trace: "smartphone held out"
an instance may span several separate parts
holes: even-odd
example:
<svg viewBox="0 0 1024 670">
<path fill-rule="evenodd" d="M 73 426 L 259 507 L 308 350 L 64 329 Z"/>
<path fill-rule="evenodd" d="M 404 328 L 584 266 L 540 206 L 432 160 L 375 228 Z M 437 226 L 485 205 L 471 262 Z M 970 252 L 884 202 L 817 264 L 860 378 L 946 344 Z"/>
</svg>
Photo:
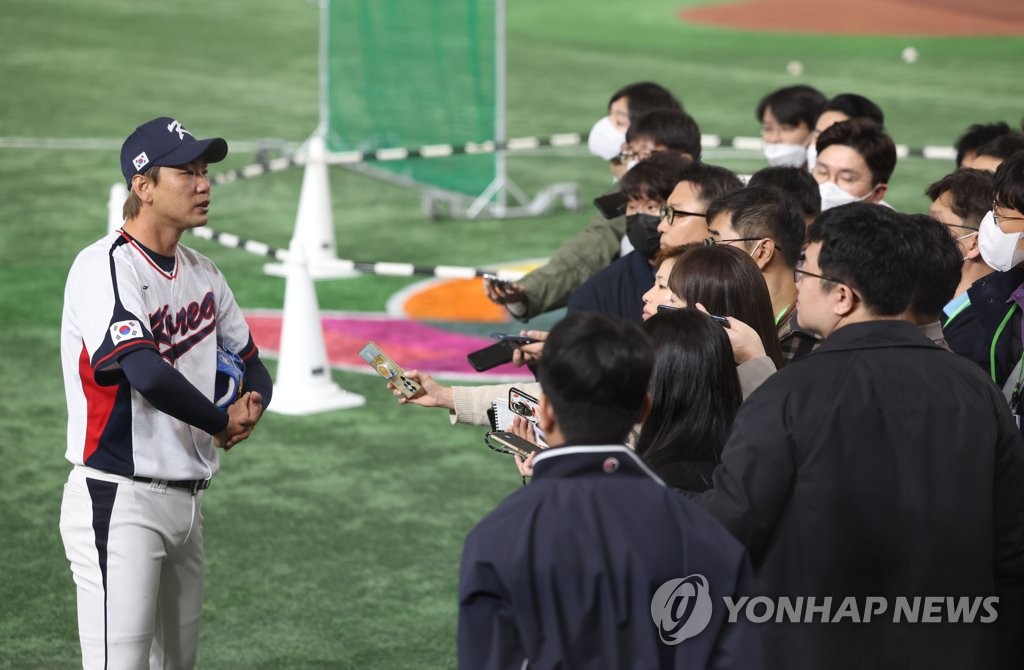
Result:
<svg viewBox="0 0 1024 670">
<path fill-rule="evenodd" d="M 495 450 L 518 455 L 525 460 L 533 452 L 538 451 L 542 448 L 508 431 L 498 430 L 489 432 L 485 436 L 485 440 L 490 447 Z"/>
<path fill-rule="evenodd" d="M 360 350 L 358 355 L 401 392 L 406 398 L 410 398 L 422 390 L 421 384 L 407 377 L 404 370 L 381 350 L 372 340 Z"/>
<path fill-rule="evenodd" d="M 505 333 L 495 332 L 490 335 L 491 339 L 512 343 L 513 345 L 530 344 L 537 342 L 537 339 L 524 335 L 512 333 Z"/>
</svg>

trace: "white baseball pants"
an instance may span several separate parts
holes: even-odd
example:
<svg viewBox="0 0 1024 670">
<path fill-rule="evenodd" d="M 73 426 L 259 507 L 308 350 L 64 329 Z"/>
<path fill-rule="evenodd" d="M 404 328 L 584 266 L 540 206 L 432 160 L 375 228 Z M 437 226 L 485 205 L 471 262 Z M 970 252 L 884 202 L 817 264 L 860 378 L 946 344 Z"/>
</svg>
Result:
<svg viewBox="0 0 1024 670">
<path fill-rule="evenodd" d="M 204 567 L 201 506 L 202 491 L 195 494 L 159 483 L 143 483 L 83 466 L 74 466 L 65 485 L 59 528 L 77 588 L 78 622 L 83 668 L 112 670 L 127 669 L 178 669 L 195 667 L 202 604 Z"/>
</svg>

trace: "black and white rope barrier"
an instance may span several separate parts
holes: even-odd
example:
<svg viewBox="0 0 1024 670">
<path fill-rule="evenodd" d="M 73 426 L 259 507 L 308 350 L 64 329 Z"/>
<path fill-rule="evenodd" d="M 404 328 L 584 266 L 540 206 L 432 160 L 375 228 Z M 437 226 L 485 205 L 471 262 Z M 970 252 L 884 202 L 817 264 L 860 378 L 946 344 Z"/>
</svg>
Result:
<svg viewBox="0 0 1024 670">
<path fill-rule="evenodd" d="M 333 259 L 328 262 L 332 270 L 343 272 L 355 272 L 394 277 L 427 276 L 448 279 L 471 279 L 492 273 L 503 279 L 514 280 L 519 279 L 525 273 L 480 269 L 471 267 L 442 265 L 430 266 L 393 262 L 367 262 L 339 259 Z M 195 237 L 211 241 L 227 248 L 240 249 L 252 254 L 269 258 L 284 263 L 292 259 L 292 254 L 288 249 L 276 248 L 262 242 L 242 238 L 234 234 L 215 231 L 206 227 L 190 230 Z"/>
<path fill-rule="evenodd" d="M 401 147 L 380 149 L 373 151 L 349 151 L 329 153 L 325 161 L 331 165 L 356 165 L 365 163 L 440 158 L 462 155 L 490 154 L 500 151 L 512 152 L 525 151 L 549 147 L 560 148 L 586 145 L 586 133 L 562 133 L 542 137 L 538 136 L 511 138 L 503 142 L 486 141 L 479 143 L 425 145 L 411 148 Z M 216 174 L 212 177 L 214 184 L 223 184 L 304 166 L 301 151 L 288 156 L 251 164 L 238 169 Z M 723 137 L 716 135 L 702 135 L 702 147 L 706 149 L 726 148 L 743 151 L 761 151 L 762 139 L 755 137 Z M 928 145 L 918 148 L 897 144 L 896 149 L 898 158 L 913 157 L 934 160 L 956 160 L 956 149 L 948 146 Z"/>
</svg>

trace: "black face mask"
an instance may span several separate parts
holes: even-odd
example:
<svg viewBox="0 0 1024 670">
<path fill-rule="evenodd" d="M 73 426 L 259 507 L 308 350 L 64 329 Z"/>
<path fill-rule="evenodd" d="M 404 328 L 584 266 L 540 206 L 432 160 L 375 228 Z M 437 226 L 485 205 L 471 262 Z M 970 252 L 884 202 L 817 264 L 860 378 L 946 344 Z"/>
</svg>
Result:
<svg viewBox="0 0 1024 670">
<path fill-rule="evenodd" d="M 660 233 L 657 228 L 661 220 L 660 216 L 648 214 L 635 214 L 626 216 L 627 225 L 626 236 L 637 252 L 647 260 L 653 259 L 660 247 Z"/>
</svg>

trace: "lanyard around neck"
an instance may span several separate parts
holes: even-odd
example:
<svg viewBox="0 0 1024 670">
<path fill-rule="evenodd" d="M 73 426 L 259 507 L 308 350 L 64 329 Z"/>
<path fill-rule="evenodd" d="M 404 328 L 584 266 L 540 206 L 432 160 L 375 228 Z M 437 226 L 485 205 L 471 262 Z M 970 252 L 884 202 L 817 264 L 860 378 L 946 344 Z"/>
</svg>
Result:
<svg viewBox="0 0 1024 670">
<path fill-rule="evenodd" d="M 969 298 L 963 302 L 954 312 L 954 313 L 950 315 L 942 326 L 943 329 L 947 328 L 954 319 L 959 315 L 968 307 L 971 305 Z"/>
<path fill-rule="evenodd" d="M 990 345 L 990 375 L 993 382 L 997 382 L 995 354 L 997 343 L 1000 337 L 1018 305 L 1014 303 L 1007 312 L 996 330 Z M 1024 353 L 1022 353 L 1022 361 L 1024 361 Z"/>
<path fill-rule="evenodd" d="M 793 306 L 792 304 L 785 306 L 776 316 L 775 319 L 775 326 L 778 327 L 781 322 L 786 315 L 790 312 Z"/>
</svg>

